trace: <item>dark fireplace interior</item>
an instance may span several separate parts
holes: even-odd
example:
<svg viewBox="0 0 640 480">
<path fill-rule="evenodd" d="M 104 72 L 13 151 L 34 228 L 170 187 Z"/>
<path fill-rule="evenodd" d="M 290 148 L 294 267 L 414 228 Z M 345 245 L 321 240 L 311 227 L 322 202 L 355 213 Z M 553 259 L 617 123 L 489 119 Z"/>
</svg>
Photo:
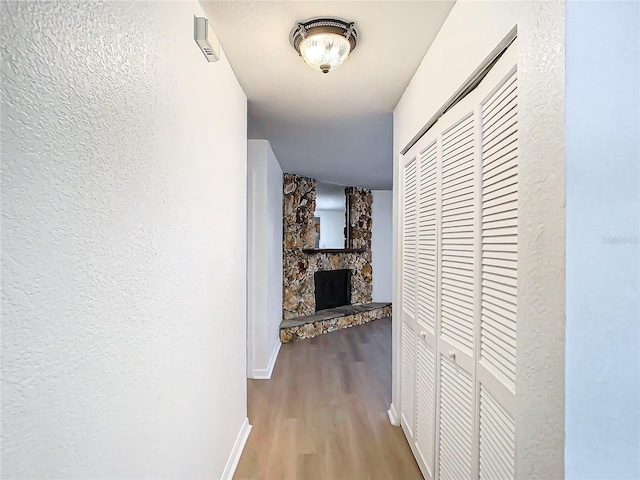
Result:
<svg viewBox="0 0 640 480">
<path fill-rule="evenodd" d="M 319 271 L 314 274 L 316 310 L 317 311 L 351 304 L 351 272 L 348 268 L 343 270 Z"/>
</svg>

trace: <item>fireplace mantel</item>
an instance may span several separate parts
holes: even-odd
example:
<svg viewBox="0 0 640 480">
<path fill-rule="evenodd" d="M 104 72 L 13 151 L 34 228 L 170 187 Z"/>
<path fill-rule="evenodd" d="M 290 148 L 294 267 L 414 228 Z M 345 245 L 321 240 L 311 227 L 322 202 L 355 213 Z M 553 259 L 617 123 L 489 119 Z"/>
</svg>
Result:
<svg viewBox="0 0 640 480">
<path fill-rule="evenodd" d="M 333 249 L 302 249 L 303 253 L 307 254 L 330 253 L 366 253 L 366 248 L 362 247 L 363 248 L 355 248 Z"/>
</svg>

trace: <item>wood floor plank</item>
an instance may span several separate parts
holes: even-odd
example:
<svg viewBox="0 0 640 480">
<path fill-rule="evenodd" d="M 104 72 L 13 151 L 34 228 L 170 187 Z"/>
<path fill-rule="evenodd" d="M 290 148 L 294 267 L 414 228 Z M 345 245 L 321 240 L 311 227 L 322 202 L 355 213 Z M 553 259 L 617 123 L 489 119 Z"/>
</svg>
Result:
<svg viewBox="0 0 640 480">
<path fill-rule="evenodd" d="M 386 412 L 391 401 L 391 319 L 387 318 L 309 339 L 283 344 L 271 380 L 248 380 L 248 401 L 249 419 L 253 427 L 235 474 L 235 479 L 297 479 L 353 480 L 370 479 L 422 479 L 421 474 L 401 429 L 390 424 Z"/>
</svg>

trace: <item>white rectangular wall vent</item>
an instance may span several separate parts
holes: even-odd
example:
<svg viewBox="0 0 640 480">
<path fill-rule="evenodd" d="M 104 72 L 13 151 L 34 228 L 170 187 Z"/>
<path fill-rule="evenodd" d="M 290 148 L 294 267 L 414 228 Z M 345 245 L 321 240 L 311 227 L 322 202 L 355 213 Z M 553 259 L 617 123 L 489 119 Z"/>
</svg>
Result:
<svg viewBox="0 0 640 480">
<path fill-rule="evenodd" d="M 208 62 L 217 62 L 220 58 L 220 44 L 206 17 L 198 17 L 194 16 L 194 39 L 205 56 Z"/>
</svg>

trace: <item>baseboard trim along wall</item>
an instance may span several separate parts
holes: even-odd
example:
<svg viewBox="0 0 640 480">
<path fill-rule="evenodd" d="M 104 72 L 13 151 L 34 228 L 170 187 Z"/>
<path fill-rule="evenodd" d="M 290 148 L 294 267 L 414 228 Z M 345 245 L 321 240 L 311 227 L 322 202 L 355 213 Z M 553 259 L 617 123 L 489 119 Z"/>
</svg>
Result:
<svg viewBox="0 0 640 480">
<path fill-rule="evenodd" d="M 395 408 L 393 404 L 390 404 L 390 407 L 387 413 L 388 413 L 389 418 L 390 422 L 393 426 L 399 426 L 400 424 L 398 416 Z"/>
<path fill-rule="evenodd" d="M 234 474 L 240 459 L 252 427 L 249 423 L 249 419 L 245 418 L 237 437 L 230 455 L 228 459 L 221 477 L 221 480 L 232 480 Z"/>
<path fill-rule="evenodd" d="M 282 344 L 278 341 L 272 353 L 269 363 L 268 367 L 264 369 L 254 369 L 252 377 L 254 379 L 270 379 Z"/>
</svg>

